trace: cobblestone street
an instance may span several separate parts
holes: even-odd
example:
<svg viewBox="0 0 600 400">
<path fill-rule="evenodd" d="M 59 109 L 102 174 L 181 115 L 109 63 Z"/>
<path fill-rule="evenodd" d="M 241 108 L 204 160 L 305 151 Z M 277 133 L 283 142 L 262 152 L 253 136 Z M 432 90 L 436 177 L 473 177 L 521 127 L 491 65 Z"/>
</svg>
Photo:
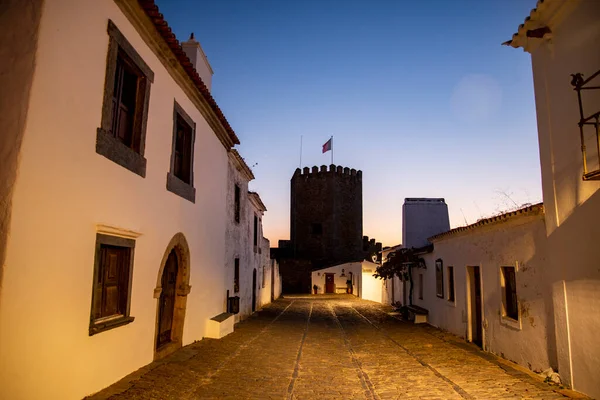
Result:
<svg viewBox="0 0 600 400">
<path fill-rule="evenodd" d="M 475 346 L 423 324 L 415 325 L 400 321 L 388 313 L 389 309 L 381 305 L 360 300 L 350 295 L 312 297 L 307 295 L 289 297 L 276 301 L 236 327 L 235 332 L 220 340 L 206 339 L 185 347 L 164 360 L 152 363 L 92 397 L 92 399 L 369 399 L 496 399 L 500 398 L 551 399 L 566 398 L 574 393 L 547 384 L 516 365 L 479 350 Z"/>
</svg>

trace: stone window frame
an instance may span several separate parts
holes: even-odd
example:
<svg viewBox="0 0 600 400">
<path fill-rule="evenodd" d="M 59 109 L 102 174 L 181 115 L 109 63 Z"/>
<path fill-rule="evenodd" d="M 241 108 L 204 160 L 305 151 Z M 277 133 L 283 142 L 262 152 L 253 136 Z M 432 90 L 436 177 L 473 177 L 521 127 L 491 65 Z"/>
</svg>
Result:
<svg viewBox="0 0 600 400">
<path fill-rule="evenodd" d="M 196 124 L 192 118 L 188 115 L 178 102 L 174 99 L 173 121 L 172 144 L 172 148 L 170 162 L 170 169 L 167 176 L 166 186 L 167 190 L 193 203 L 195 203 L 196 190 L 194 186 L 194 163 L 196 128 Z M 174 175 L 175 163 L 175 153 L 177 130 L 177 121 L 178 117 L 182 118 L 191 128 L 191 134 L 190 173 L 190 183 L 185 182 Z"/>
<path fill-rule="evenodd" d="M 446 269 L 446 278 L 448 287 L 447 288 L 447 299 L 451 304 L 455 305 L 456 301 L 455 274 L 454 267 L 452 266 L 447 266 Z"/>
<path fill-rule="evenodd" d="M 517 292 L 517 274 L 518 270 L 516 266 L 506 265 L 500 266 L 500 274 L 501 304 L 502 309 L 501 311 L 502 319 L 506 322 L 510 322 L 519 323 L 521 319 L 520 312 L 520 305 Z M 511 269 L 514 276 L 514 294 L 516 306 L 516 314 L 509 315 L 508 298 L 508 286 L 506 282 L 507 278 L 507 271 Z"/>
<path fill-rule="evenodd" d="M 134 321 L 135 318 L 130 315 L 133 270 L 135 247 L 135 240 L 118 236 L 114 236 L 100 233 L 96 233 L 94 268 L 92 287 L 89 332 L 90 336 L 128 324 Z M 129 264 L 127 294 L 127 302 L 124 314 L 117 317 L 106 317 L 94 319 L 94 305 L 96 293 L 96 286 L 101 268 L 100 264 L 101 260 L 101 249 L 102 245 L 118 246 L 129 249 Z"/>
<path fill-rule="evenodd" d="M 444 276 L 443 259 L 439 258 L 435 260 L 435 270 L 436 292 L 436 296 L 443 299 L 444 297 Z"/>
<path fill-rule="evenodd" d="M 146 166 L 147 162 L 144 156 L 150 93 L 150 89 L 154 80 L 154 73 L 121 32 L 116 26 L 113 21 L 109 19 L 107 29 L 109 39 L 101 121 L 101 126 L 97 128 L 96 145 L 96 152 L 145 179 L 146 173 Z M 127 146 L 109 134 L 112 124 L 112 101 L 117 61 L 120 51 L 125 54 L 128 58 L 141 72 L 145 81 L 143 97 L 141 103 L 135 106 L 140 108 L 139 112 L 139 122 L 135 134 L 139 143 L 139 153 Z"/>
</svg>

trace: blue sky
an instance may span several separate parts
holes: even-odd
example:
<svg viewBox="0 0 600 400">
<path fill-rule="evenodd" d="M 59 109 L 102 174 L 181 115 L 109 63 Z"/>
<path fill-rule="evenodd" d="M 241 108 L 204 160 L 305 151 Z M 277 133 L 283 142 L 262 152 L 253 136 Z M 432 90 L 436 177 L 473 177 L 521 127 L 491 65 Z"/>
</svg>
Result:
<svg viewBox="0 0 600 400">
<path fill-rule="evenodd" d="M 214 71 L 212 93 L 242 142 L 238 149 L 257 175 L 250 188 L 259 192 L 268 210 L 264 219 L 264 234 L 275 247 L 279 239 L 289 238 L 289 180 L 299 164 L 300 139 L 303 135 L 302 166 L 330 164 L 330 153 L 321 154 L 321 145 L 334 135 L 334 163 L 363 171 L 363 195 L 364 233 L 390 246 L 401 242 L 401 208 L 405 197 L 445 197 L 453 228 L 522 204 L 541 201 L 541 182 L 530 55 L 503 45 L 535 5 L 535 0 L 370 0 L 306 0 L 302 1 L 250 0 L 196 1 L 190 0 L 160 0 L 156 1 L 179 40 L 187 40 L 191 31 L 202 45 Z"/>
</svg>

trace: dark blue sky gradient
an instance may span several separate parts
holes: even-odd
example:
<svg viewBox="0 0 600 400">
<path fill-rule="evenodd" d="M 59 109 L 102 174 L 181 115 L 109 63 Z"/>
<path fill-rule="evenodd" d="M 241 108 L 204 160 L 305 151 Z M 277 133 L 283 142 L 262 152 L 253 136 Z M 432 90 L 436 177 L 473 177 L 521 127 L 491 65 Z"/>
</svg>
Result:
<svg viewBox="0 0 600 400">
<path fill-rule="evenodd" d="M 405 197 L 444 197 L 449 206 L 452 226 L 464 225 L 522 203 L 541 201 L 541 189 L 534 101 L 529 54 L 503 46 L 535 5 L 535 0 L 445 0 L 316 1 L 226 0 L 217 1 L 157 0 L 160 9 L 179 39 L 185 41 L 193 30 L 214 69 L 213 94 L 243 144 L 238 148 L 258 177 L 250 186 L 259 192 L 269 211 L 264 218 L 265 234 L 276 246 L 276 240 L 289 237 L 289 180 L 299 164 L 300 135 L 303 136 L 303 166 L 330 164 L 330 153 L 321 154 L 321 145 L 334 135 L 334 163 L 363 170 L 364 233 L 389 245 L 401 243 L 401 206 Z"/>
</svg>

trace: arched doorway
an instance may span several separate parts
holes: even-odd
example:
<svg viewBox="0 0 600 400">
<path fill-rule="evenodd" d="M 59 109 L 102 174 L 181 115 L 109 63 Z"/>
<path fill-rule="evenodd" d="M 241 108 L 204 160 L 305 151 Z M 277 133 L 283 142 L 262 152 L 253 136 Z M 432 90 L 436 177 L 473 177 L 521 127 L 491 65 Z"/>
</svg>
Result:
<svg viewBox="0 0 600 400">
<path fill-rule="evenodd" d="M 154 347 L 154 359 L 159 359 L 173 352 L 182 346 L 182 340 L 187 297 L 191 289 L 189 285 L 190 257 L 189 248 L 185 236 L 181 233 L 177 233 L 171 240 L 162 258 L 157 279 L 157 285 L 154 291 L 154 296 L 157 300 L 156 323 Z"/>
<path fill-rule="evenodd" d="M 178 269 L 178 263 L 175 248 L 169 254 L 162 276 L 161 284 L 162 290 L 159 299 L 159 306 L 158 329 L 156 348 L 159 349 L 172 341 L 172 335 L 173 319 L 176 294 L 176 281 Z"/>
<path fill-rule="evenodd" d="M 252 291 L 252 312 L 255 312 L 256 310 L 256 296 L 257 276 L 257 272 L 256 267 L 253 271 L 252 286 L 253 284 Z"/>
</svg>

